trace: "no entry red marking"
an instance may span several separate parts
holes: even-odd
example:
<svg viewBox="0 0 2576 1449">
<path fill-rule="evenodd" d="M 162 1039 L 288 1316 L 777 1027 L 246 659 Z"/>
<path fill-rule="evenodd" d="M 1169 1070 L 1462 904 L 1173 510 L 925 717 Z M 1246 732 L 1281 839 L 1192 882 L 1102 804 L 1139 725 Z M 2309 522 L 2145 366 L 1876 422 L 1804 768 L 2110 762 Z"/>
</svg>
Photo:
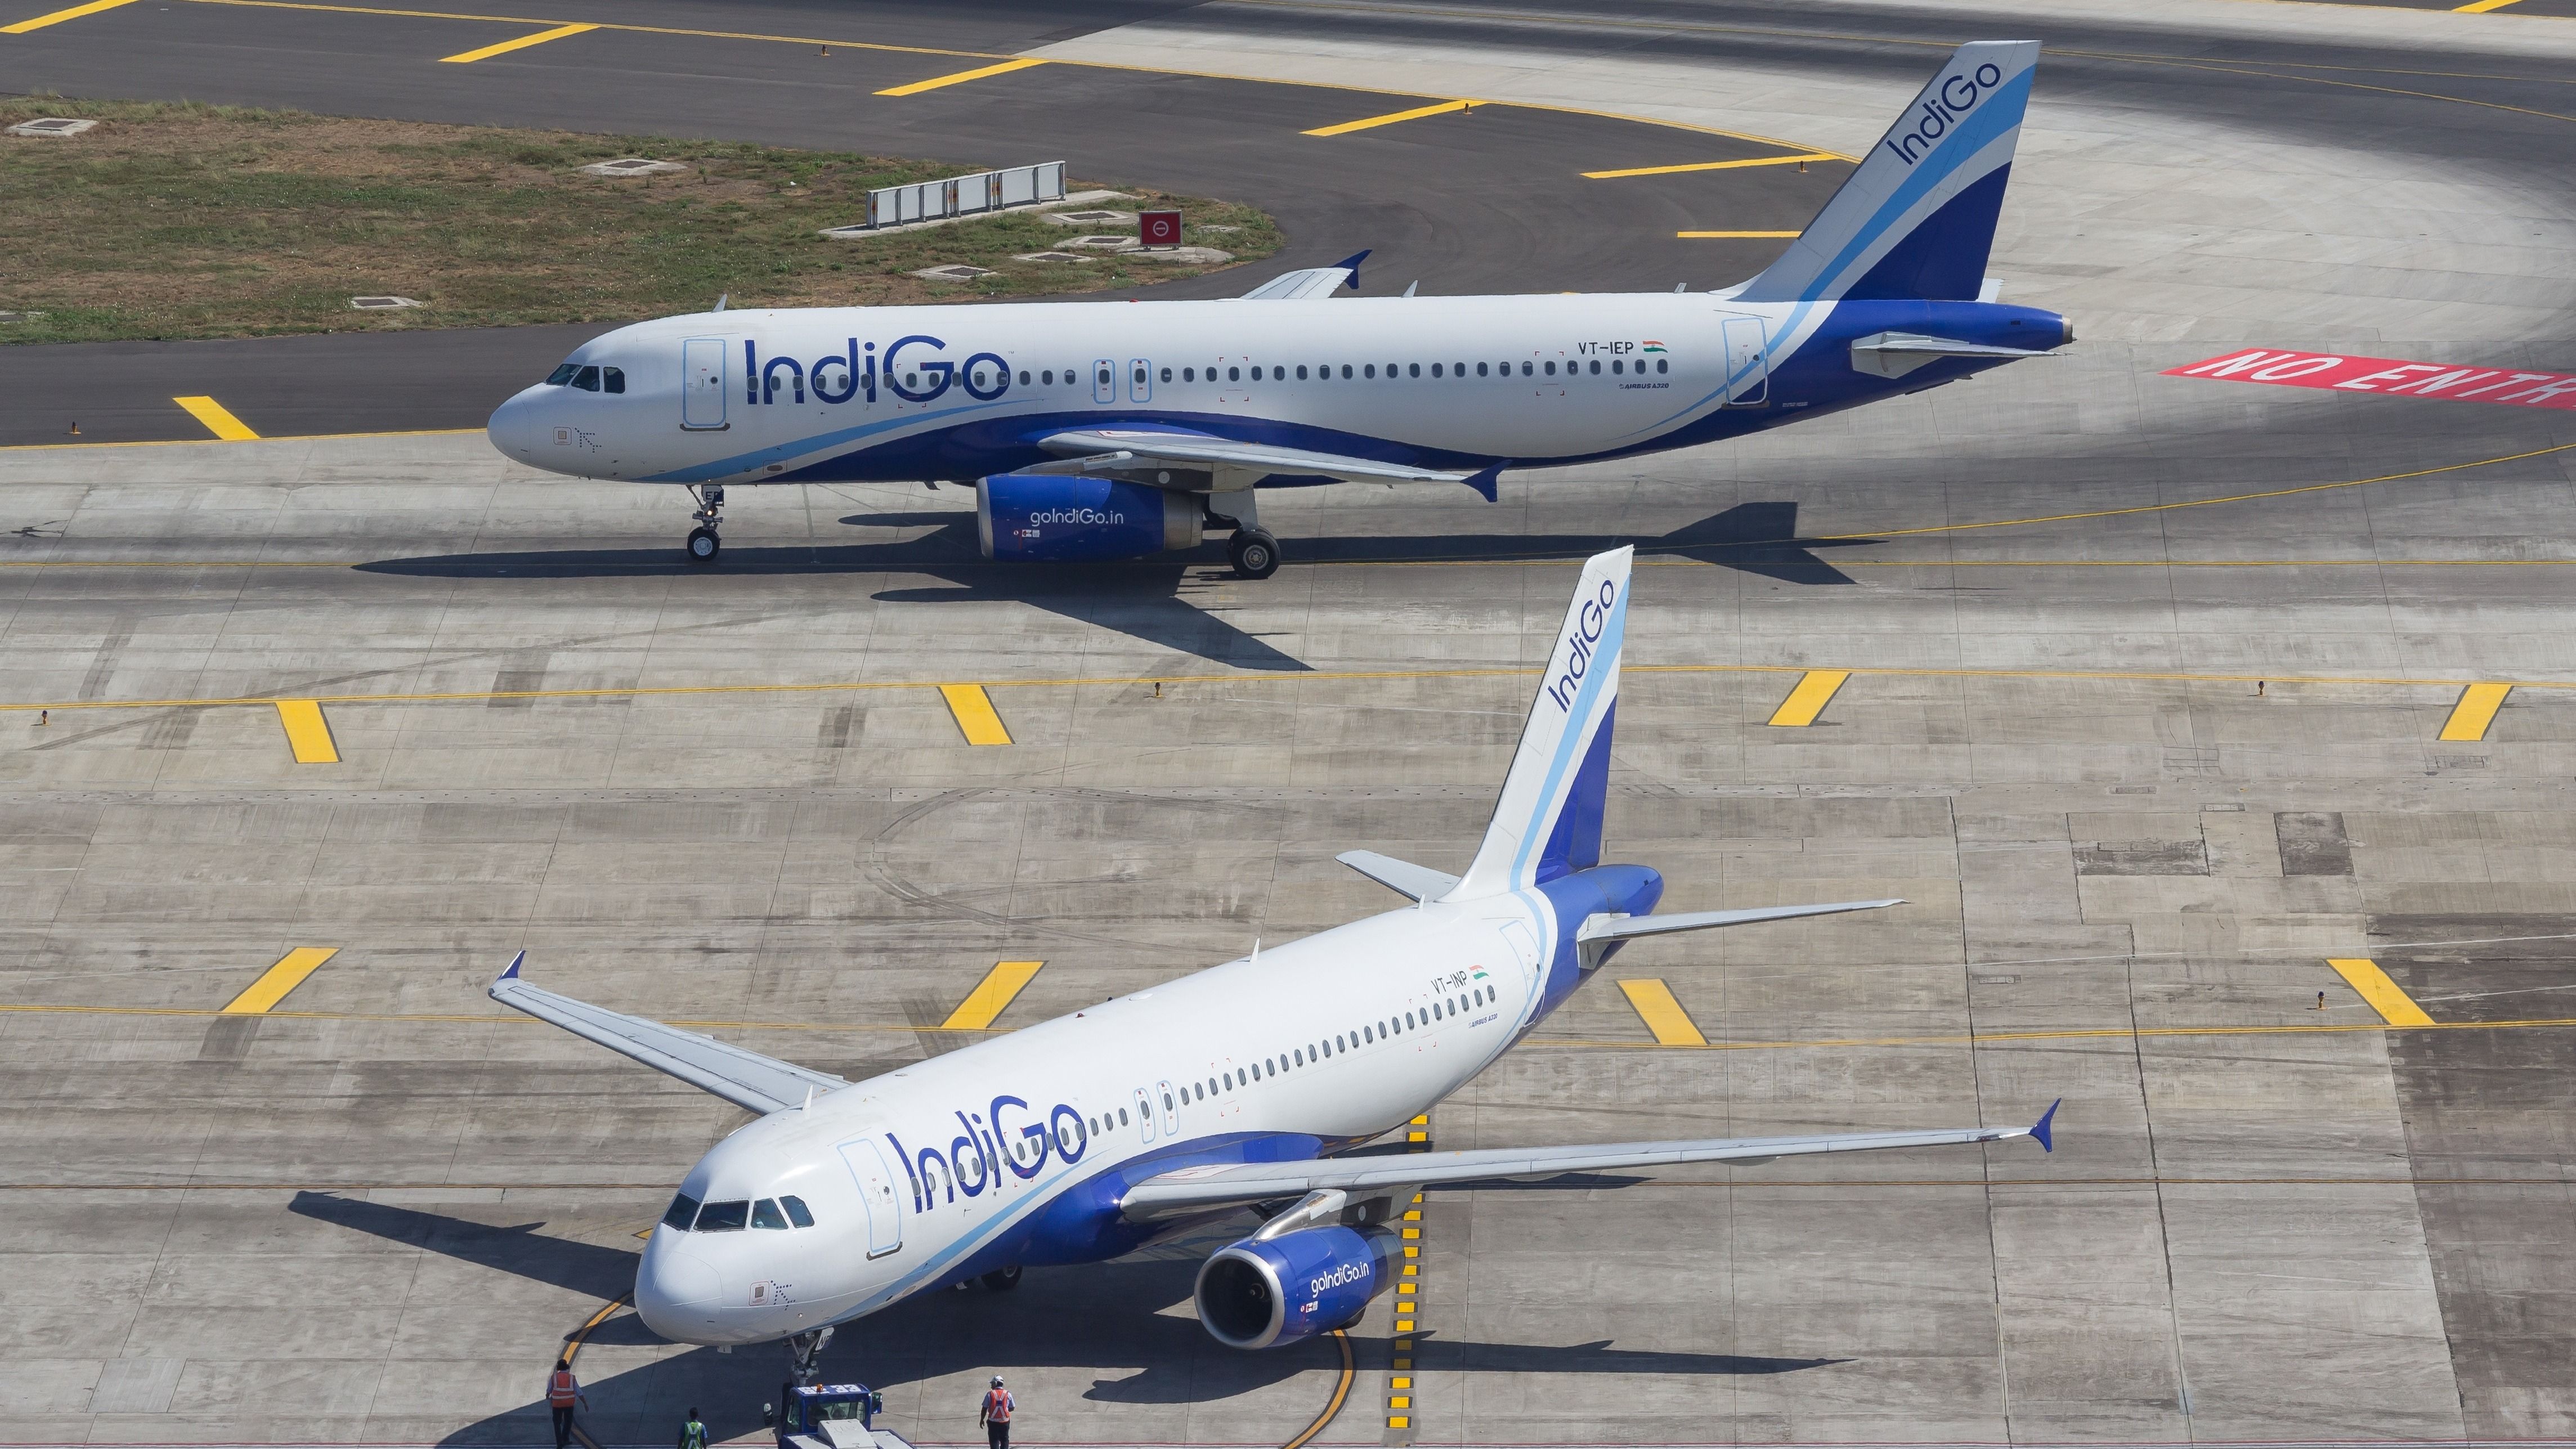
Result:
<svg viewBox="0 0 2576 1449">
<path fill-rule="evenodd" d="M 2223 379 L 2231 381 L 2485 402 L 2516 406 L 2576 410 L 2576 375 L 2402 361 L 2393 359 L 2253 349 L 2166 370 L 2164 375 Z"/>
</svg>

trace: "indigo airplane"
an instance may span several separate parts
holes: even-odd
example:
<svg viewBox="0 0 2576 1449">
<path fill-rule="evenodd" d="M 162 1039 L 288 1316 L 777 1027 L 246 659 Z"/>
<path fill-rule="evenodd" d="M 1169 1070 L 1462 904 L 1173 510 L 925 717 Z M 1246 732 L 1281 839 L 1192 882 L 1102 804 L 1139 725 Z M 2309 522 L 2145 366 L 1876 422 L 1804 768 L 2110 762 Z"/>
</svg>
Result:
<svg viewBox="0 0 2576 1449">
<path fill-rule="evenodd" d="M 1657 915 L 1662 878 L 1647 866 L 1602 864 L 1602 827 L 1633 550 L 1594 556 L 1581 573 L 1481 845 L 1460 877 L 1361 850 L 1339 860 L 1414 903 L 856 1083 L 538 988 L 523 978 L 524 951 L 489 988 L 492 997 L 761 1115 L 711 1148 L 683 1179 L 639 1261 L 634 1300 L 647 1326 L 671 1340 L 718 1345 L 786 1339 L 801 1381 L 833 1326 L 972 1278 L 1007 1289 L 1026 1265 L 1100 1262 L 1249 1208 L 1262 1223 L 1204 1261 L 1193 1288 L 1200 1321 L 1220 1343 L 1251 1350 L 1291 1343 L 1351 1323 L 1401 1276 L 1402 1240 L 1390 1221 L 1424 1187 L 1473 1183 L 1498 1189 L 1565 1176 L 1694 1163 L 1758 1164 L 1796 1155 L 2050 1139 L 2054 1104 L 2033 1125 L 1370 1154 L 1352 1152 L 1457 1092 L 1565 1002 L 1629 939 L 1899 905 L 1882 900 Z"/>
<path fill-rule="evenodd" d="M 1467 484 L 1491 501 L 1501 469 L 1573 464 L 1700 445 L 1956 380 L 2072 341 L 2066 318 L 1997 302 L 1984 272 L 2040 48 L 2036 41 L 1961 46 L 1784 254 L 1750 282 L 1713 292 L 1342 299 L 1366 253 L 1216 301 L 721 311 L 644 322 L 601 335 L 494 412 L 487 433 L 505 455 L 561 474 L 685 486 L 698 502 L 688 555 L 715 559 L 726 487 L 767 482 L 974 480 L 981 551 L 1001 560 L 1114 560 L 1197 546 L 1208 529 L 1225 530 L 1237 572 L 1263 578 L 1278 566 L 1278 540 L 1260 527 L 1255 488 L 1339 482 Z"/>
</svg>

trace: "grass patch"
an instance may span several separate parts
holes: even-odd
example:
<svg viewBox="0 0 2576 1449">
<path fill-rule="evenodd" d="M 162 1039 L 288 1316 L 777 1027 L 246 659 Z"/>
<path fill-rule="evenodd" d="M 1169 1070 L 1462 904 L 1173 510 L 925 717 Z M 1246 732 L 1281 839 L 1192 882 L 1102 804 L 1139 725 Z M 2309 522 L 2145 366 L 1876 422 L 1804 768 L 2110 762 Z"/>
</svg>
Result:
<svg viewBox="0 0 2576 1449">
<path fill-rule="evenodd" d="M 181 103 L 106 103 L 40 98 L 0 100 L 0 126 L 43 115 L 97 118 L 102 124 L 77 138 L 0 138 L 0 311 L 47 315 L 0 326 L 0 343 L 191 338 L 636 319 L 706 308 L 725 293 L 738 308 L 870 305 L 1082 292 L 1195 274 L 1212 268 L 1101 258 L 1078 264 L 1013 262 L 1012 255 L 1052 249 L 1079 232 L 1025 211 L 859 241 L 826 239 L 818 231 L 863 220 L 867 189 L 961 174 L 974 167 L 731 143 L 407 123 Z M 1249 207 L 1129 187 L 1118 209 L 1176 205 L 1189 219 L 1188 241 L 1254 260 L 1276 253 L 1281 239 L 1271 218 Z M 682 162 L 687 174 L 616 180 L 581 176 L 579 166 L 630 155 Z M 908 273 L 955 262 L 996 271 L 969 284 L 932 283 Z M 349 298 L 386 293 L 421 300 L 422 309 L 358 313 Z"/>
</svg>

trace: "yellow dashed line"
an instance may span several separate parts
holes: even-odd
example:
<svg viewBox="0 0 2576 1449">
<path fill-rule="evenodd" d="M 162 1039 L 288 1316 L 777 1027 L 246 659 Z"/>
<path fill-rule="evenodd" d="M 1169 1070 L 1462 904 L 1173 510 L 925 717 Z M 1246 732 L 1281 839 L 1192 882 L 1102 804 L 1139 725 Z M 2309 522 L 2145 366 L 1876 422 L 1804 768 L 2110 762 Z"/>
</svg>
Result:
<svg viewBox="0 0 2576 1449">
<path fill-rule="evenodd" d="M 2468 685 L 2463 691 L 2437 737 L 2443 742 L 2475 742 L 2484 740 L 2493 720 L 2513 688 L 2509 683 L 2482 682 Z"/>
<path fill-rule="evenodd" d="M 1805 673 L 1767 722 L 1772 727 L 1807 727 L 1812 725 L 1851 675 L 1851 670 L 1810 670 Z"/>
<path fill-rule="evenodd" d="M 1308 130 L 1301 134 L 1312 137 L 1333 137 L 1392 124 L 1444 114 L 1466 111 L 1475 103 L 1467 100 L 1455 100 Z"/>
<path fill-rule="evenodd" d="M 1586 179 L 1611 179 L 1754 168 L 1844 160 L 1839 155 L 1822 152 L 1808 152 L 1795 155 L 1586 172 L 1580 174 Z"/>
<path fill-rule="evenodd" d="M 974 684 L 939 685 L 939 691 L 967 742 L 975 746 L 1007 746 L 1013 742 L 984 688 Z"/>
<path fill-rule="evenodd" d="M 337 948 L 304 947 L 292 950 L 269 968 L 251 985 L 220 1010 L 219 1015 L 266 1015 L 321 965 L 336 954 Z"/>
<path fill-rule="evenodd" d="M 999 961 L 941 1025 L 940 1030 L 959 1031 L 986 1030 L 1044 965 L 1042 961 Z"/>
<path fill-rule="evenodd" d="M 261 439 L 259 435 L 211 397 L 201 395 L 176 397 L 172 400 L 222 441 L 255 441 Z"/>
<path fill-rule="evenodd" d="M 955 85 L 1019 71 L 1046 64 L 1043 60 L 1020 59 L 941 76 L 874 92 L 879 97 L 906 97 Z"/>
<path fill-rule="evenodd" d="M 0 34 L 23 34 L 71 20 L 120 7 L 134 0 L 92 0 L 92 2 L 35 17 L 0 28 Z"/>
<path fill-rule="evenodd" d="M 2428 1027 L 2436 1024 L 2374 961 L 2366 958 L 2330 959 L 2328 963 L 2391 1027 Z"/>
<path fill-rule="evenodd" d="M 340 760 L 334 739 L 319 703 L 313 700 L 279 700 L 275 705 L 286 734 L 294 760 L 300 764 L 338 764 Z"/>
<path fill-rule="evenodd" d="M 1619 980 L 1618 985 L 1634 1009 L 1661 1046 L 1707 1046 L 1707 1040 L 1662 979 L 1650 978 Z"/>
<path fill-rule="evenodd" d="M 595 24 L 573 23 L 492 45 L 442 58 L 441 63 L 471 63 L 597 29 Z"/>
</svg>

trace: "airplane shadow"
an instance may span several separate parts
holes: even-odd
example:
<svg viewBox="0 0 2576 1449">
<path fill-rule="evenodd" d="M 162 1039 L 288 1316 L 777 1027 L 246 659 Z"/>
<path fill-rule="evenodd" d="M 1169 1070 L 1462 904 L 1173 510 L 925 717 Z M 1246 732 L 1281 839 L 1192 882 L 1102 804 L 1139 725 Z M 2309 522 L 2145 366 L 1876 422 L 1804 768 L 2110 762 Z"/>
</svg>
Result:
<svg viewBox="0 0 2576 1449">
<path fill-rule="evenodd" d="M 1312 667 L 1221 617 L 1226 607 L 1198 602 L 1230 581 L 1206 572 L 1226 565 L 1223 545 L 1213 541 L 1183 554 L 1133 562 L 1093 564 L 995 564 L 979 557 L 971 514 L 923 511 L 848 515 L 843 526 L 933 528 L 931 533 L 898 542 L 732 546 L 713 570 L 684 562 L 676 548 L 549 549 L 381 559 L 357 565 L 358 571 L 385 575 L 505 582 L 718 573 L 790 576 L 883 573 L 926 575 L 947 586 L 889 588 L 873 595 L 879 602 L 907 604 L 1018 603 L 1220 664 L 1249 670 L 1303 672 Z M 1457 534 L 1417 538 L 1323 536 L 1290 540 L 1287 552 L 1301 563 L 1570 561 L 1628 543 L 1647 556 L 1680 557 L 1800 586 L 1854 584 L 1822 552 L 1871 545 L 1875 540 L 1800 538 L 1796 530 L 1797 503 L 1776 501 L 1741 504 L 1659 536 L 1568 534 Z"/>
<path fill-rule="evenodd" d="M 1083 1397 L 1093 1402 L 1146 1405 L 1211 1402 L 1264 1388 L 1339 1360 L 1326 1340 L 1253 1354 L 1215 1344 L 1185 1309 L 1201 1255 L 1249 1229 L 1249 1220 L 1104 1264 L 1029 1269 L 1016 1291 L 961 1290 L 925 1293 L 889 1312 L 842 1327 L 823 1356 L 825 1379 L 862 1381 L 883 1390 L 936 1381 L 973 1382 L 988 1374 L 1064 1369 L 1094 1375 Z M 729 1353 L 702 1347 L 583 1382 L 591 1406 L 582 1423 L 602 1443 L 650 1443 L 675 1431 L 685 1409 L 699 1408 L 715 1443 L 760 1431 L 759 1406 L 776 1402 L 785 1373 L 784 1352 L 773 1344 Z M 637 1252 L 541 1235 L 542 1224 L 493 1226 L 422 1210 L 305 1191 L 291 1200 L 290 1212 L 605 1301 L 631 1289 Z M 1428 1333 L 1421 1338 L 1425 1362 L 1464 1371 L 1732 1376 L 1788 1373 L 1842 1360 L 1618 1349 L 1607 1339 L 1568 1346 L 1476 1342 Z M 456 1429 L 440 1442 L 447 1445 L 542 1442 L 546 1413 L 539 1393 L 545 1364 L 529 1365 L 527 1404 Z M 664 1343 L 628 1309 L 608 1319 L 586 1339 L 592 1345 L 634 1347 Z"/>
</svg>

